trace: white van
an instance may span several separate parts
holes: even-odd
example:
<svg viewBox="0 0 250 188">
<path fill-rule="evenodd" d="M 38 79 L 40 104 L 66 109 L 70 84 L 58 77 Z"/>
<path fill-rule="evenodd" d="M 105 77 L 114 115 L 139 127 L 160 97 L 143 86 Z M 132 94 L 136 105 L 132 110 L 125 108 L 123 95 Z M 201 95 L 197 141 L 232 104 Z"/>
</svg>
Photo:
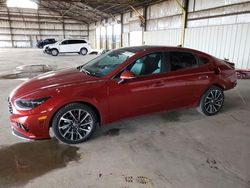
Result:
<svg viewBox="0 0 250 188">
<path fill-rule="evenodd" d="M 85 55 L 91 51 L 91 47 L 89 42 L 87 40 L 83 39 L 65 39 L 61 41 L 59 41 L 54 44 L 45 45 L 43 49 L 44 53 L 47 53 L 53 55 L 51 56 L 56 56 L 60 53 L 76 53 L 80 54 Z"/>
</svg>

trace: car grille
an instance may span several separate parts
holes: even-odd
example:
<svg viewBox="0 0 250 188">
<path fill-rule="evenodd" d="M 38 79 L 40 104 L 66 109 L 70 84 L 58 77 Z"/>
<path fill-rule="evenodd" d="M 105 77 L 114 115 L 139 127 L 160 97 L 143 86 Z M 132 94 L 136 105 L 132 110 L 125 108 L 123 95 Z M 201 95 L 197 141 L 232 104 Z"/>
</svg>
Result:
<svg viewBox="0 0 250 188">
<path fill-rule="evenodd" d="M 20 123 L 16 122 L 16 126 L 23 130 L 27 132 L 29 132 L 29 129 L 24 125 Z"/>
<path fill-rule="evenodd" d="M 10 101 L 10 98 L 8 98 L 8 109 L 10 114 L 13 114 L 13 110 L 12 105 Z"/>
</svg>

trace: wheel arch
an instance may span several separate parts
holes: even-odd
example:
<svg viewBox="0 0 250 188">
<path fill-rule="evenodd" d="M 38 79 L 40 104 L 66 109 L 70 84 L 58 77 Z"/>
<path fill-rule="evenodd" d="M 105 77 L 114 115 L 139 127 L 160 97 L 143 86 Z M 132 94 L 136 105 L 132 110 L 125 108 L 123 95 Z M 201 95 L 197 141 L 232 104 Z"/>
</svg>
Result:
<svg viewBox="0 0 250 188">
<path fill-rule="evenodd" d="M 65 104 L 64 104 L 56 109 L 53 113 L 53 114 L 50 119 L 49 122 L 49 128 L 52 127 L 52 124 L 54 117 L 59 110 L 65 106 L 72 103 L 78 103 L 86 105 L 91 108 L 93 109 L 97 116 L 98 120 L 98 124 L 101 125 L 102 119 L 101 113 L 100 112 L 96 106 L 88 102 L 82 101 L 78 101 L 78 100 L 76 101 L 72 101 Z"/>
<path fill-rule="evenodd" d="M 54 47 L 49 50 L 53 51 L 51 50 L 57 50 L 59 53 L 59 50 L 55 47 Z"/>
<path fill-rule="evenodd" d="M 84 46 L 80 48 L 79 53 L 80 53 L 82 49 L 86 49 L 87 53 L 89 52 L 88 48 Z"/>
<path fill-rule="evenodd" d="M 59 49 L 58 49 L 55 47 L 54 47 L 49 50 L 49 51 L 52 56 L 52 51 L 55 50 L 57 51 L 57 55 L 56 56 L 60 53 Z"/>
<path fill-rule="evenodd" d="M 213 83 L 208 89 L 213 86 L 219 87 L 220 88 L 224 91 L 225 90 L 225 86 L 222 84 L 217 83 Z"/>
<path fill-rule="evenodd" d="M 197 105 L 197 110 L 202 114 L 210 116 L 213 115 L 217 114 L 221 109 L 224 103 L 224 89 L 222 85 L 220 84 L 215 83 L 211 85 L 203 92 L 203 94 L 201 96 Z M 212 87 L 220 89 L 222 93 L 222 99 L 221 99 L 222 101 L 218 109 L 215 110 L 217 111 L 208 112 L 206 108 L 206 110 L 203 109 L 205 108 L 203 104 L 205 103 L 203 103 L 205 99 L 204 97 L 206 96 L 207 98 L 208 94 L 205 94 L 212 88 L 214 88 Z M 212 99 L 216 101 L 218 99 Z"/>
<path fill-rule="evenodd" d="M 199 105 L 201 101 L 203 96 L 209 89 L 210 88 L 214 86 L 218 87 L 224 91 L 225 91 L 225 86 L 221 85 L 223 84 L 216 83 L 214 83 L 210 85 L 204 90 L 199 98 L 199 99 L 196 105 L 197 107 Z"/>
</svg>

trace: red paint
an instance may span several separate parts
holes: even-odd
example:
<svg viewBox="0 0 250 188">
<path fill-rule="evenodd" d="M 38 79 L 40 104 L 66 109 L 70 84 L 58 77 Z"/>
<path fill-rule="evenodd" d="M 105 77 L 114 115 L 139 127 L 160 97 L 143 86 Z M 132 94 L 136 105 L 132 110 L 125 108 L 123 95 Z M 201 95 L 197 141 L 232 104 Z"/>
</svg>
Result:
<svg viewBox="0 0 250 188">
<path fill-rule="evenodd" d="M 11 114 L 10 119 L 13 128 L 24 136 L 34 139 L 42 139 L 49 138 L 49 128 L 54 114 L 63 106 L 72 102 L 83 102 L 95 107 L 98 110 L 101 117 L 101 125 L 122 119 L 154 112 L 173 110 L 179 108 L 194 107 L 198 105 L 201 95 L 212 85 L 217 85 L 227 90 L 235 87 L 237 78 L 234 68 L 225 62 L 204 53 L 194 50 L 182 48 L 166 47 L 146 47 L 140 51 L 126 61 L 115 70 L 106 76 L 102 78 L 87 75 L 76 69 L 69 69 L 61 71 L 47 73 L 23 83 L 10 93 L 10 101 L 13 107 L 13 114 Z M 118 83 L 120 81 L 112 78 L 125 67 L 139 57 L 152 52 L 166 52 L 170 51 L 180 51 L 191 52 L 197 56 L 209 59 L 209 63 L 204 64 L 198 67 L 189 69 L 183 69 L 172 72 L 157 74 L 130 79 L 134 76 L 129 73 L 123 73 L 124 82 Z M 13 102 L 18 98 L 27 99 L 33 99 L 51 96 L 51 98 L 39 106 L 29 110 L 18 110 Z M 24 131 L 16 126 L 16 122 L 24 124 L 29 130 L 29 132 Z M 47 116 L 47 120 L 37 120 L 42 116 Z"/>
</svg>

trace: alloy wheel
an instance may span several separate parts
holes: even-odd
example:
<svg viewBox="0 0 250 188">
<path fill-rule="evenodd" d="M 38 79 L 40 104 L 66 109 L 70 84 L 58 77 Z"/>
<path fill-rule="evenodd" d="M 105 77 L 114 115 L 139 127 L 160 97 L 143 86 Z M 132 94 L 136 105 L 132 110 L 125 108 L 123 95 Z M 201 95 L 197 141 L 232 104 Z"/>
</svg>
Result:
<svg viewBox="0 0 250 188">
<path fill-rule="evenodd" d="M 205 99 L 204 104 L 205 110 L 208 112 L 206 113 L 212 114 L 217 113 L 221 108 L 222 107 L 224 98 L 223 99 L 223 94 L 220 90 L 214 89 L 215 90 L 211 90 L 207 95 Z"/>
<path fill-rule="evenodd" d="M 58 125 L 58 130 L 62 137 L 68 140 L 74 141 L 78 141 L 83 139 L 87 137 L 90 133 L 92 129 L 93 125 L 93 119 L 91 115 L 86 111 L 82 109 L 72 109 L 63 114 L 60 119 Z"/>
</svg>

